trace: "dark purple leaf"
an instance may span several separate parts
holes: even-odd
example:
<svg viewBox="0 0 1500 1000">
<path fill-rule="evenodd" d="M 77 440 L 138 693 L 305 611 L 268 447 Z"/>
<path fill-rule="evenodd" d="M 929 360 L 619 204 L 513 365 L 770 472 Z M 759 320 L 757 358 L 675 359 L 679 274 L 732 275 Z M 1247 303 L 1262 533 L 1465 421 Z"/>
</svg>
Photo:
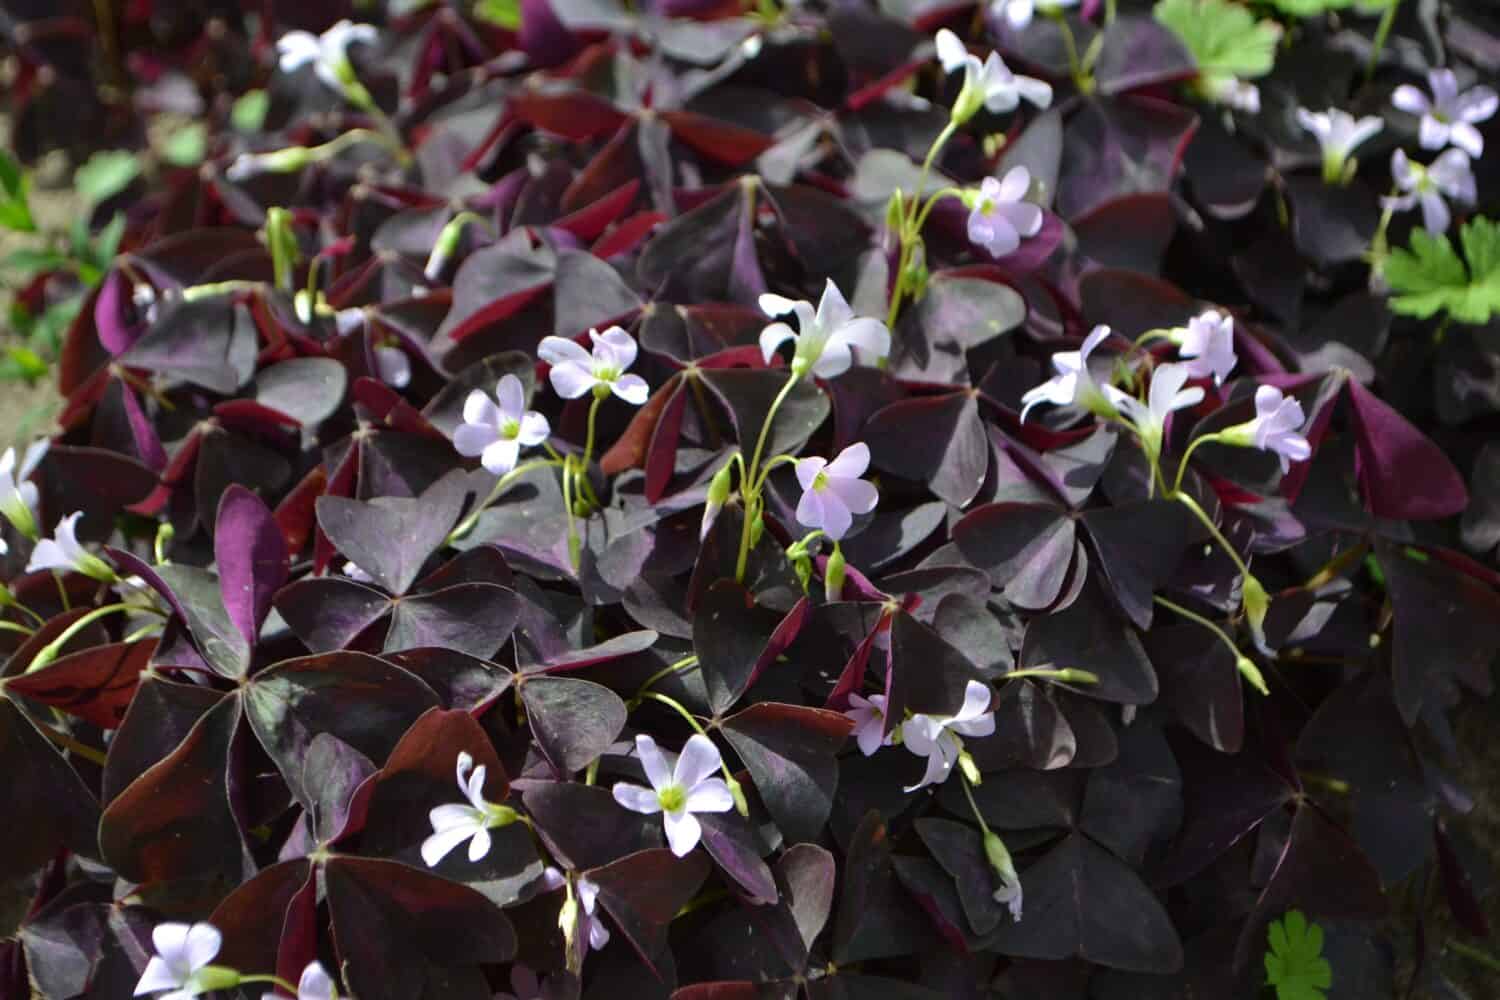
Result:
<svg viewBox="0 0 1500 1000">
<path fill-rule="evenodd" d="M 789 843 L 817 840 L 831 809 L 838 778 L 835 756 L 853 727 L 852 720 L 835 712 L 763 701 L 724 721 L 721 732 L 745 762 L 755 786 L 775 822 Z"/>
</svg>

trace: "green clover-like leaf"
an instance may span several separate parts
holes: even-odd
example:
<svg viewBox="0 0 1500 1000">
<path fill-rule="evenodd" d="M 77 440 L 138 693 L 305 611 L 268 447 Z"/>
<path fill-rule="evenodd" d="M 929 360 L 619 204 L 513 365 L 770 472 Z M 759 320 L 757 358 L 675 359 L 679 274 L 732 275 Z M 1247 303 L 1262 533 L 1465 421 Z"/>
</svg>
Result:
<svg viewBox="0 0 1500 1000">
<path fill-rule="evenodd" d="M 1332 972 L 1330 964 L 1322 956 L 1324 936 L 1321 927 L 1309 923 L 1299 910 L 1290 910 L 1279 920 L 1272 922 L 1268 930 L 1269 949 L 1264 958 L 1268 984 L 1276 989 L 1278 1000 L 1325 1000 L 1325 991 L 1332 986 Z"/>
<path fill-rule="evenodd" d="M 1467 268 L 1445 235 L 1434 236 L 1420 229 L 1413 231 L 1410 249 L 1394 248 L 1384 263 L 1384 276 L 1393 293 L 1391 308 L 1397 313 L 1425 318 L 1445 309 L 1456 322 L 1485 324 L 1492 314 L 1500 311 L 1500 223 L 1477 217 L 1464 225 L 1460 232 L 1460 242 L 1468 263 Z"/>
<path fill-rule="evenodd" d="M 1194 57 L 1200 74 L 1200 88 L 1206 93 L 1214 93 L 1216 84 L 1233 79 L 1248 80 L 1266 75 L 1273 68 L 1277 44 L 1281 36 L 1281 27 L 1271 20 L 1257 20 L 1248 9 L 1230 0 L 1160 0 L 1153 10 L 1156 20 L 1177 34 Z"/>
</svg>

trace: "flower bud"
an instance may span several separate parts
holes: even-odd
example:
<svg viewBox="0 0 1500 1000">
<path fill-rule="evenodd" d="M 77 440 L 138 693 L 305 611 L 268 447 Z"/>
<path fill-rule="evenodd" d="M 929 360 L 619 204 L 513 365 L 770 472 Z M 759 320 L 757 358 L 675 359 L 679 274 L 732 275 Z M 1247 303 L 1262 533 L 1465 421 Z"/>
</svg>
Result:
<svg viewBox="0 0 1500 1000">
<path fill-rule="evenodd" d="M 1069 684 L 1096 684 L 1100 681 L 1098 675 L 1092 672 L 1075 668 L 1065 668 L 1058 671 L 1056 676 L 1057 682 Z"/>
<path fill-rule="evenodd" d="M 700 530 L 700 542 L 706 539 L 707 535 L 729 496 L 732 478 L 732 462 L 724 465 L 712 478 L 710 482 Z"/>
<path fill-rule="evenodd" d="M 1241 656 L 1236 659 L 1236 667 L 1240 674 L 1257 690 L 1264 695 L 1268 695 L 1269 691 L 1263 676 L 1261 672 L 1253 661 L 1246 657 Z"/>
<path fill-rule="evenodd" d="M 438 282 L 448 263 L 456 253 L 463 230 L 468 218 L 462 214 L 450 220 L 439 233 L 424 268 L 424 277 L 430 282 Z"/>
<path fill-rule="evenodd" d="M 735 804 L 735 808 L 742 817 L 749 818 L 749 806 L 741 783 L 731 775 L 726 775 L 725 780 Z"/>
<path fill-rule="evenodd" d="M 890 231 L 898 233 L 902 231 L 905 214 L 905 206 L 901 190 L 897 188 L 892 193 L 888 201 L 885 216 L 885 224 Z"/>
<path fill-rule="evenodd" d="M 841 599 L 846 575 L 846 561 L 840 547 L 836 543 L 833 551 L 826 564 L 824 573 L 825 595 L 826 600 L 831 603 Z"/>
<path fill-rule="evenodd" d="M 1259 643 L 1263 643 L 1264 630 L 1263 628 L 1269 605 L 1269 596 L 1258 580 L 1253 575 L 1245 574 L 1242 587 L 1242 604 L 1253 632 Z"/>
<path fill-rule="evenodd" d="M 1001 838 L 991 830 L 984 830 L 984 849 L 986 857 L 990 865 L 1002 880 L 1015 880 L 1017 876 L 1010 853 Z"/>
<path fill-rule="evenodd" d="M 982 775 L 976 763 L 967 750 L 962 750 L 958 758 L 958 764 L 968 782 L 974 786 L 979 786 L 982 782 Z"/>
<path fill-rule="evenodd" d="M 194 988 L 196 992 L 209 992 L 219 990 L 232 989 L 240 984 L 242 977 L 237 970 L 224 966 L 207 965 L 194 972 L 186 985 Z"/>
</svg>

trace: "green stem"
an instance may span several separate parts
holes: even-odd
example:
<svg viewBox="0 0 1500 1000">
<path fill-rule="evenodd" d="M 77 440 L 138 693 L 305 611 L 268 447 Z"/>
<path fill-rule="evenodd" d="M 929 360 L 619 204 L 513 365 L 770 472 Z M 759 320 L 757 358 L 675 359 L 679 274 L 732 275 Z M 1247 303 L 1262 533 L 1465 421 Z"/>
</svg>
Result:
<svg viewBox="0 0 1500 1000">
<path fill-rule="evenodd" d="M 1067 21 L 1065 16 L 1059 8 L 1053 8 L 1048 14 L 1057 24 L 1060 29 L 1070 68 L 1070 74 L 1081 93 L 1087 93 L 1091 88 L 1087 86 L 1076 46 L 1076 41 L 1070 25 Z"/>
<path fill-rule="evenodd" d="M 556 461 L 549 459 L 537 459 L 520 464 L 498 479 L 488 496 L 450 532 L 445 541 L 449 545 L 464 537 L 472 530 L 481 514 L 518 478 L 525 473 L 537 468 L 560 464 L 560 459 Z"/>
<path fill-rule="evenodd" d="M 1157 595 L 1153 595 L 1153 601 L 1182 617 L 1198 624 L 1213 633 L 1234 655 L 1237 661 L 1241 656 L 1240 651 L 1229 635 L 1215 622 L 1168 599 Z"/>
<path fill-rule="evenodd" d="M 771 471 L 780 465 L 794 463 L 798 460 L 793 456 L 784 454 L 775 456 L 769 460 L 761 470 L 758 479 L 753 488 L 758 495 L 761 491 Z"/>
<path fill-rule="evenodd" d="M 745 515 L 736 565 L 736 580 L 742 584 L 747 566 L 752 526 L 760 493 L 759 478 L 760 461 L 778 410 L 803 376 L 800 371 L 794 371 L 773 401 L 760 431 L 744 482 L 752 484 L 745 494 Z"/>
<path fill-rule="evenodd" d="M 589 480 L 588 470 L 591 463 L 596 437 L 596 414 L 604 397 L 596 393 L 591 402 L 588 415 L 586 441 L 582 457 L 577 460 L 577 475 L 579 483 L 587 493 L 589 502 L 596 508 L 602 506 Z"/>
<path fill-rule="evenodd" d="M 967 775 L 960 770 L 962 781 L 962 787 L 971 810 L 983 833 L 987 835 L 991 832 L 977 805 L 972 793 L 971 785 Z"/>
<path fill-rule="evenodd" d="M 88 612 L 71 624 L 56 638 L 39 650 L 28 667 L 26 673 L 39 669 L 54 660 L 67 643 L 95 621 L 110 614 L 121 612 L 145 611 L 166 617 L 160 610 L 148 606 L 117 603 L 98 607 Z"/>
<path fill-rule="evenodd" d="M 1500 960 L 1482 950 L 1466 944 L 1455 939 L 1450 939 L 1445 946 L 1458 954 L 1476 962 L 1495 972 L 1500 972 Z"/>
<path fill-rule="evenodd" d="M 910 202 L 911 206 L 899 234 L 901 249 L 898 259 L 898 266 L 886 323 L 888 329 L 894 330 L 905 289 L 905 277 L 914 241 L 919 234 L 921 226 L 918 222 L 919 208 L 922 204 L 926 183 L 933 164 L 941 150 L 957 131 L 960 124 L 950 118 L 930 147 L 922 165 L 918 181 Z M 926 214 L 922 212 L 922 221 L 925 222 Z"/>
<path fill-rule="evenodd" d="M 269 983 L 274 985 L 279 989 L 285 992 L 291 997 L 296 997 L 300 994 L 296 986 L 277 976 L 270 974 L 241 975 L 240 984 L 255 983 Z M 336 1000 L 338 995 L 336 989 L 333 995 Z"/>
<path fill-rule="evenodd" d="M 62 572 L 54 569 L 52 573 L 60 599 L 63 611 L 71 611 L 71 603 Z"/>
<path fill-rule="evenodd" d="M 42 734 L 57 745 L 74 753 L 101 767 L 106 765 L 106 756 L 102 751 L 84 744 L 67 734 L 54 729 L 50 726 L 33 719 L 33 723 Z"/>
<path fill-rule="evenodd" d="M 581 547 L 573 506 L 571 485 L 574 475 L 574 471 L 571 461 L 566 461 L 563 466 L 562 489 L 567 525 L 567 537 L 570 563 L 576 571 L 580 563 Z"/>
<path fill-rule="evenodd" d="M 1187 506 L 1204 525 L 1233 562 L 1243 577 L 1250 578 L 1251 574 L 1246 563 L 1237 551 L 1228 541 L 1215 524 L 1212 519 L 1191 496 L 1183 492 L 1176 492 L 1172 497 Z"/>
<path fill-rule="evenodd" d="M 1099 683 L 1098 675 L 1092 672 L 1074 668 L 1029 668 L 1010 671 L 1004 675 L 1003 680 L 1009 680 L 1032 677 L 1040 679 L 1055 680 L 1063 683 L 1084 684 Z"/>
<path fill-rule="evenodd" d="M 924 227 L 932 210 L 941 199 L 948 197 L 962 198 L 964 193 L 960 188 L 946 187 L 932 194 L 917 216 L 914 227 L 915 232 L 920 232 Z"/>
<path fill-rule="evenodd" d="M 637 695 L 635 701 L 650 700 L 658 702 L 671 708 L 684 718 L 697 733 L 706 736 L 706 730 L 694 715 L 678 701 L 666 695 L 653 691 L 647 690 Z"/>
<path fill-rule="evenodd" d="M 1215 442 L 1221 440 L 1219 434 L 1211 433 L 1199 437 L 1192 440 L 1182 456 L 1174 480 L 1171 493 L 1174 496 L 1180 493 L 1183 479 L 1191 456 L 1197 447 L 1206 442 Z"/>
<path fill-rule="evenodd" d="M 1400 5 L 1400 0 L 1390 0 L 1389 4 L 1382 16 L 1373 39 L 1371 52 L 1365 70 L 1365 78 L 1367 83 L 1373 76 L 1392 27 Z"/>
<path fill-rule="evenodd" d="M 638 698 L 660 680 L 674 673 L 690 669 L 698 665 L 698 658 L 696 654 L 691 654 L 652 674 L 647 680 L 642 683 L 637 693 Z"/>
<path fill-rule="evenodd" d="M 29 637 L 35 634 L 35 630 L 19 623 L 7 621 L 0 621 L 0 630 L 15 632 Z"/>
</svg>

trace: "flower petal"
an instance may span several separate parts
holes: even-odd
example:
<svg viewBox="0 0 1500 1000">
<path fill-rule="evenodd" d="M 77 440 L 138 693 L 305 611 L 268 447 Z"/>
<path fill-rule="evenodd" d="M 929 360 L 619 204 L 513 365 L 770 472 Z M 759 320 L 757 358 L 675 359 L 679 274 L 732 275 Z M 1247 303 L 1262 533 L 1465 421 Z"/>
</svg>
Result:
<svg viewBox="0 0 1500 1000">
<path fill-rule="evenodd" d="M 796 461 L 794 466 L 795 474 L 801 487 L 805 490 L 810 490 L 819 473 L 824 471 L 828 463 L 825 459 L 815 456 L 810 456 Z"/>
<path fill-rule="evenodd" d="M 475 831 L 469 845 L 468 858 L 470 862 L 477 862 L 483 859 L 490 851 L 492 844 L 492 838 L 487 828 L 482 827 Z"/>
<path fill-rule="evenodd" d="M 500 410 L 490 396 L 482 390 L 474 389 L 466 397 L 463 409 L 463 420 L 465 424 L 475 424 L 495 427 L 499 425 Z"/>
<path fill-rule="evenodd" d="M 593 375 L 591 366 L 569 361 L 554 364 L 549 373 L 549 378 L 554 390 L 560 396 L 566 399 L 578 398 L 588 393 L 599 380 Z"/>
<path fill-rule="evenodd" d="M 628 370 L 637 358 L 638 348 L 636 341 L 620 326 L 613 326 L 601 333 L 589 332 L 595 346 L 594 358 L 598 361 L 601 346 L 606 349 L 609 362 L 618 371 L 622 372 Z"/>
<path fill-rule="evenodd" d="M 318 961 L 312 961 L 305 967 L 299 979 L 297 1000 L 332 1000 L 334 993 L 334 984 L 328 973 Z"/>
<path fill-rule="evenodd" d="M 222 936 L 219 930 L 211 924 L 204 922 L 193 923 L 187 932 L 182 952 L 190 969 L 196 971 L 212 962 L 222 948 Z"/>
<path fill-rule="evenodd" d="M 474 831 L 466 827 L 455 827 L 435 832 L 423 840 L 420 850 L 424 863 L 429 867 L 435 867 L 457 846 L 474 835 Z"/>
<path fill-rule="evenodd" d="M 726 783 L 720 778 L 708 778 L 692 786 L 688 793 L 684 807 L 690 812 L 696 813 L 709 812 L 713 813 L 726 812 L 734 808 L 734 799 Z"/>
<path fill-rule="evenodd" d="M 611 383 L 611 391 L 618 397 L 626 402 L 637 406 L 645 403 L 650 394 L 649 384 L 640 376 L 635 374 L 624 374 Z"/>
<path fill-rule="evenodd" d="M 652 737 L 646 734 L 639 734 L 636 738 L 637 756 L 653 789 L 659 790 L 673 784 L 673 773 L 668 761 Z"/>
<path fill-rule="evenodd" d="M 550 435 L 550 425 L 547 419 L 540 413 L 533 411 L 529 411 L 522 416 L 517 440 L 524 446 L 533 446 L 543 443 Z"/>
<path fill-rule="evenodd" d="M 843 449 L 828 465 L 826 471 L 829 477 L 850 478 L 859 478 L 867 471 L 870 461 L 870 451 L 868 445 L 863 442 L 856 442 Z"/>
<path fill-rule="evenodd" d="M 676 764 L 673 776 L 673 782 L 689 792 L 719 769 L 722 760 L 720 751 L 708 737 L 702 734 L 694 734 L 685 744 Z"/>
<path fill-rule="evenodd" d="M 170 966 L 160 956 L 152 956 L 134 990 L 135 996 L 171 989 L 182 985 L 182 979 L 175 975 Z"/>
<path fill-rule="evenodd" d="M 640 814 L 654 814 L 662 811 L 661 804 L 655 791 L 638 785 L 621 782 L 613 786 L 612 793 L 616 802 L 624 808 Z"/>
<path fill-rule="evenodd" d="M 493 424 L 466 423 L 459 426 L 454 432 L 453 443 L 459 454 L 468 457 L 477 456 L 498 439 L 499 435 Z"/>
<path fill-rule="evenodd" d="M 836 495 L 841 503 L 854 514 L 865 514 L 875 510 L 879 499 L 878 491 L 874 485 L 864 480 L 830 476 L 828 490 Z"/>
<path fill-rule="evenodd" d="M 514 469 L 519 457 L 520 445 L 518 440 L 513 438 L 499 438 L 485 447 L 481 455 L 481 463 L 485 470 L 496 476 L 503 476 Z"/>
<path fill-rule="evenodd" d="M 496 399 L 498 403 L 498 416 L 508 420 L 520 421 L 525 411 L 525 391 L 522 382 L 516 375 L 508 373 L 500 378 L 496 387 Z"/>
<path fill-rule="evenodd" d="M 696 847 L 701 837 L 701 824 L 691 812 L 683 811 L 677 814 L 665 814 L 664 819 L 664 827 L 669 845 L 674 855 L 684 857 Z"/>
<path fill-rule="evenodd" d="M 810 529 L 823 529 L 827 520 L 827 515 L 822 494 L 817 490 L 807 489 L 802 495 L 795 510 L 795 515 L 799 523 Z"/>
<path fill-rule="evenodd" d="M 787 323 L 776 322 L 766 326 L 762 331 L 759 337 L 759 344 L 764 360 L 768 365 L 779 347 L 789 339 L 795 340 L 796 334 Z"/>
<path fill-rule="evenodd" d="M 589 351 L 569 338 L 554 336 L 543 337 L 537 349 L 537 358 L 553 366 L 568 363 L 579 365 L 591 370 L 593 358 Z"/>
<path fill-rule="evenodd" d="M 1418 88 L 1409 84 L 1399 85 L 1393 92 L 1391 98 L 1393 106 L 1410 114 L 1421 115 L 1429 111 L 1431 104 L 1427 96 Z"/>
</svg>

